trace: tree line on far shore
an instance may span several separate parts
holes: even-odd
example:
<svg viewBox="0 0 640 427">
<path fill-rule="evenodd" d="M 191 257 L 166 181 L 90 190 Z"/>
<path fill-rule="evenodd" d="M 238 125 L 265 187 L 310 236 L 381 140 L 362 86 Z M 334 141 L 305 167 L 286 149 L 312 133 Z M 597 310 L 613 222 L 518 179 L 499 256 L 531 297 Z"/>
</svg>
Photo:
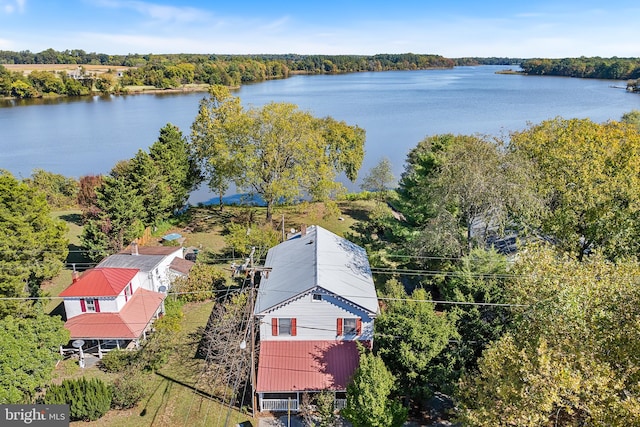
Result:
<svg viewBox="0 0 640 427">
<path fill-rule="evenodd" d="M 18 72 L 10 72 L 0 65 L 0 96 L 20 98 L 30 98 L 51 95 L 82 96 L 93 92 L 104 93 L 123 93 L 131 86 L 150 86 L 159 89 L 177 88 L 189 84 L 220 84 L 228 86 L 237 86 L 247 83 L 286 78 L 295 73 L 314 74 L 327 74 L 371 71 L 412 70 L 436 68 L 452 68 L 455 64 L 453 60 L 438 55 L 400 54 L 381 54 L 369 56 L 346 55 L 231 55 L 177 54 L 151 55 L 112 55 L 89 53 L 79 50 L 59 52 L 49 49 L 40 53 L 0 51 L 0 64 L 76 64 L 80 71 L 70 75 L 66 72 L 35 71 L 26 76 Z M 119 75 L 114 68 L 107 73 L 95 74 L 84 69 L 86 65 L 123 66 L 130 67 Z"/>
<path fill-rule="evenodd" d="M 402 54 L 352 55 L 273 55 L 141 54 L 115 55 L 88 53 L 82 50 L 57 51 L 48 49 L 39 53 L 0 51 L 0 96 L 22 99 L 46 96 L 82 96 L 94 93 L 126 93 L 131 87 L 150 87 L 158 89 L 173 89 L 195 84 L 237 86 L 248 83 L 286 78 L 293 74 L 324 74 L 400 70 L 417 70 L 474 65 L 501 65 L 520 66 L 525 75 L 547 75 L 588 78 L 633 80 L 628 85 L 630 91 L 637 91 L 637 82 L 640 77 L 640 58 L 611 58 L 589 57 L 554 59 L 536 58 L 530 59 L 498 57 L 482 58 L 478 57 L 446 58 L 439 55 L 406 53 Z M 78 70 L 72 73 L 35 70 L 26 76 L 19 72 L 10 72 L 1 64 L 78 64 Z M 105 73 L 94 73 L 85 69 L 89 65 L 114 66 Z M 116 71 L 115 67 L 129 67 L 123 71 Z"/>
</svg>

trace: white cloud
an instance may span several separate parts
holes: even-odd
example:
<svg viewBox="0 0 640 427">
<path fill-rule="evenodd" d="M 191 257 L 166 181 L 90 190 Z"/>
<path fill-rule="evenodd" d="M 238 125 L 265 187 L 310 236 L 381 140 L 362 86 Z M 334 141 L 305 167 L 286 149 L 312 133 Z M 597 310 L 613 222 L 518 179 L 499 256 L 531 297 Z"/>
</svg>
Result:
<svg viewBox="0 0 640 427">
<path fill-rule="evenodd" d="M 3 12 L 7 14 L 11 14 L 17 11 L 17 12 L 21 13 L 24 11 L 26 0 L 0 0 L 0 7 Z"/>
<path fill-rule="evenodd" d="M 133 10 L 144 16 L 150 18 L 154 21 L 165 22 L 189 23 L 203 21 L 209 19 L 211 15 L 208 11 L 201 9 L 190 7 L 183 7 L 162 5 L 153 3 L 140 1 L 104 0 L 94 0 L 93 4 L 100 7 L 120 9 L 126 9 Z"/>
</svg>

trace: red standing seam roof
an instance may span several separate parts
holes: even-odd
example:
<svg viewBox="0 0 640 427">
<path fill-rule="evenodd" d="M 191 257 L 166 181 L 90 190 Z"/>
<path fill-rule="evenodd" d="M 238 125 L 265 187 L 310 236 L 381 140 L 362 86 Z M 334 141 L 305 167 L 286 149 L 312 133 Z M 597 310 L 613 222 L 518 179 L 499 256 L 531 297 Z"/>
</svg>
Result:
<svg viewBox="0 0 640 427">
<path fill-rule="evenodd" d="M 260 341 L 260 350 L 256 392 L 287 392 L 292 391 L 345 390 L 359 363 L 359 354 L 355 341 Z"/>
<path fill-rule="evenodd" d="M 66 289 L 60 293 L 60 297 L 89 297 L 112 296 L 118 296 L 122 291 L 131 281 L 139 271 L 138 269 L 118 268 L 96 268 L 87 271 Z"/>
<path fill-rule="evenodd" d="M 69 330 L 71 339 L 136 339 L 140 337 L 165 298 L 164 294 L 139 288 L 119 313 L 110 312 L 86 313 L 71 318 L 65 324 L 65 328 Z"/>
</svg>

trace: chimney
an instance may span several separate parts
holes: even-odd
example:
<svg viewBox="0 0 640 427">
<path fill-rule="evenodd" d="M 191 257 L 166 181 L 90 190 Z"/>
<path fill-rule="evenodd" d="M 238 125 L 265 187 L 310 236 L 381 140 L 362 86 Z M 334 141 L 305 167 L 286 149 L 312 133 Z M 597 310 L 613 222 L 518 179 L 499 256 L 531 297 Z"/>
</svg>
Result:
<svg viewBox="0 0 640 427">
<path fill-rule="evenodd" d="M 138 249 L 138 245 L 137 241 L 133 241 L 131 244 L 131 249 L 132 255 L 136 256 L 139 255 Z"/>
<path fill-rule="evenodd" d="M 76 283 L 79 278 L 79 274 L 78 271 L 74 270 L 72 273 L 72 283 Z"/>
<path fill-rule="evenodd" d="M 302 225 L 301 228 L 301 237 L 302 237 L 306 236 L 307 232 L 307 227 L 306 225 Z"/>
</svg>

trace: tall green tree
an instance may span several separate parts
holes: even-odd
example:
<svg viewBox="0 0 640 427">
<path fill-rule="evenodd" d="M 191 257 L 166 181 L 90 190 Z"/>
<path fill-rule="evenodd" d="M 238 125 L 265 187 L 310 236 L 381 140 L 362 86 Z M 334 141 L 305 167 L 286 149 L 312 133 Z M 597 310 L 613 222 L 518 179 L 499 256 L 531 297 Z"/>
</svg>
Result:
<svg viewBox="0 0 640 427">
<path fill-rule="evenodd" d="M 144 229 L 144 212 L 142 200 L 138 195 L 136 188 L 132 188 L 123 177 L 115 177 L 110 175 L 104 177 L 101 186 L 96 188 L 96 208 L 92 218 L 88 220 L 82 235 L 83 246 L 91 251 L 90 256 L 94 259 L 101 259 L 105 254 L 119 251 L 135 239 L 141 236 Z"/>
<path fill-rule="evenodd" d="M 521 252 L 513 270 L 513 277 L 507 284 L 506 290 L 508 301 L 524 305 L 512 308 L 517 314 L 514 328 L 488 347 L 479 363 L 479 371 L 466 374 L 459 388 L 462 420 L 465 425 L 491 426 L 499 425 L 539 426 L 546 425 L 570 426 L 585 425 L 637 425 L 640 421 L 640 333 L 637 325 L 640 320 L 640 290 L 637 285 L 640 266 L 637 261 L 619 261 L 614 263 L 597 253 L 581 261 L 568 256 L 559 257 L 554 249 L 548 248 L 530 248 Z"/>
<path fill-rule="evenodd" d="M 149 155 L 156 165 L 162 175 L 165 179 L 169 188 L 171 197 L 170 211 L 174 211 L 184 207 L 189 197 L 190 193 L 200 181 L 200 174 L 190 150 L 190 145 L 180 129 L 168 122 L 161 130 L 157 141 L 149 147 Z"/>
<path fill-rule="evenodd" d="M 209 97 L 201 100 L 198 114 L 191 128 L 191 140 L 192 150 L 209 188 L 219 194 L 219 207 L 223 209 L 223 196 L 229 189 L 230 184 L 241 172 L 243 160 L 243 149 L 248 143 L 247 138 L 249 122 L 244 114 L 240 99 L 232 96 L 228 88 L 220 85 L 212 85 L 209 90 Z"/>
<path fill-rule="evenodd" d="M 554 239 L 560 249 L 571 253 L 581 259 L 596 248 L 612 259 L 638 254 L 640 250 L 640 180 L 640 133 L 631 127 L 617 122 L 599 124 L 587 119 L 566 119 L 556 118 L 511 135 L 510 149 L 516 154 L 533 163 L 539 174 L 536 184 L 538 194 L 546 202 L 540 225 L 542 233 Z"/>
<path fill-rule="evenodd" d="M 391 395 L 395 388 L 395 379 L 381 358 L 369 352 L 361 351 L 359 365 L 354 374 L 352 381 L 347 387 L 347 401 L 346 406 L 341 413 L 354 427 L 389 427 L 402 426 L 406 420 L 408 411 L 397 401 L 393 400 Z"/>
<path fill-rule="evenodd" d="M 271 103 L 259 108 L 244 110 L 237 99 L 232 97 L 223 89 L 214 86 L 210 93 L 210 102 L 203 102 L 192 128 L 192 141 L 200 163 L 204 165 L 210 185 L 221 194 L 232 181 L 238 189 L 246 189 L 262 198 L 267 207 L 267 219 L 271 220 L 275 204 L 290 202 L 307 194 L 318 200 L 323 200 L 342 187 L 334 181 L 337 173 L 345 172 L 350 179 L 355 179 L 362 162 L 364 141 L 364 130 L 329 118 L 317 119 L 307 112 L 301 111 L 293 104 Z"/>
<path fill-rule="evenodd" d="M 376 320 L 376 354 L 380 356 L 393 375 L 397 378 L 398 390 L 408 400 L 413 398 L 418 399 L 428 396 L 434 391 L 434 380 L 431 362 L 445 349 L 450 339 L 458 337 L 454 322 L 445 314 L 437 314 L 433 303 L 427 301 L 432 297 L 422 288 L 416 289 L 408 296 L 401 284 L 392 279 L 386 283 L 384 293 L 386 305 Z"/>
<path fill-rule="evenodd" d="M 35 397 L 37 389 L 46 385 L 59 358 L 59 346 L 66 344 L 69 339 L 69 332 L 63 327 L 63 323 L 58 316 L 53 317 L 41 313 L 33 317 L 18 317 L 11 315 L 7 316 L 0 320 L 0 404 L 32 403 Z"/>
<path fill-rule="evenodd" d="M 144 214 L 141 219 L 145 226 L 153 225 L 166 219 L 170 216 L 173 206 L 173 199 L 170 185 L 167 177 L 163 174 L 159 164 L 154 161 L 151 156 L 142 150 L 139 150 L 133 158 L 128 161 L 120 163 L 118 175 L 120 179 L 127 183 L 129 187 L 136 190 L 137 197 L 141 202 L 143 208 Z"/>
<path fill-rule="evenodd" d="M 53 219 L 44 194 L 31 186 L 19 181 L 6 171 L 0 171 L 0 297 L 21 297 L 38 295 L 40 286 L 43 280 L 54 277 L 61 269 L 68 253 L 68 241 L 66 237 L 66 225 L 61 221 Z M 16 301 L 6 300 L 0 302 L 0 318 L 16 310 L 19 305 Z"/>
</svg>

